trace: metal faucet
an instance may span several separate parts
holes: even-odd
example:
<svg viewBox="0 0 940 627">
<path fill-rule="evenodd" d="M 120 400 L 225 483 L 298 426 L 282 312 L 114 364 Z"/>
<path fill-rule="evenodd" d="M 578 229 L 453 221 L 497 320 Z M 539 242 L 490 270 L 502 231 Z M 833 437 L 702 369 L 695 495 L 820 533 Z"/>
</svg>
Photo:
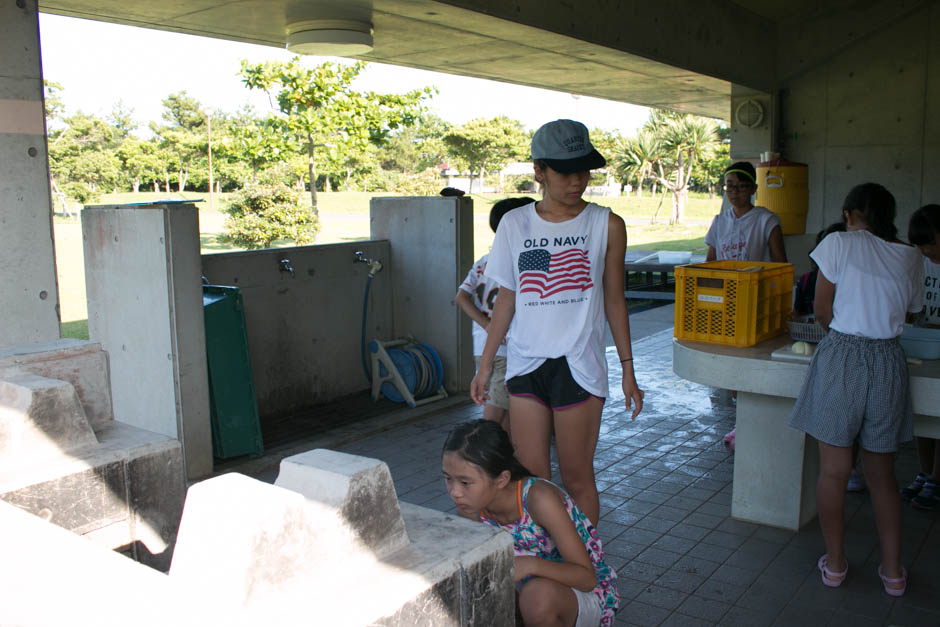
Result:
<svg viewBox="0 0 940 627">
<path fill-rule="evenodd" d="M 355 251 L 354 255 L 355 255 L 354 263 L 366 263 L 369 267 L 368 277 L 372 278 L 383 269 L 383 263 L 379 260 L 374 260 L 364 256 L 363 251 Z"/>
<path fill-rule="evenodd" d="M 279 272 L 289 272 L 293 278 L 295 274 L 289 258 L 284 258 L 279 260 Z"/>
</svg>

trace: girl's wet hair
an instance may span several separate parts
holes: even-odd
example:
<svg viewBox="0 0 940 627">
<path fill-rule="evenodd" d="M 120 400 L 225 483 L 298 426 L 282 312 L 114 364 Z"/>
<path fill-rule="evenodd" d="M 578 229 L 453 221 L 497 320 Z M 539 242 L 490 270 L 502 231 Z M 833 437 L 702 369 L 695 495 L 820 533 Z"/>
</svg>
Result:
<svg viewBox="0 0 940 627">
<path fill-rule="evenodd" d="M 456 453 L 466 461 L 479 466 L 490 478 L 496 478 L 504 471 L 509 471 L 511 480 L 522 479 L 533 475 L 515 458 L 513 448 L 508 435 L 498 423 L 483 419 L 478 419 L 458 425 L 448 436 L 443 447 L 442 454 L 451 452 Z"/>
<path fill-rule="evenodd" d="M 908 233 L 908 238 L 910 243 L 916 246 L 923 246 L 933 244 L 937 235 L 940 235 L 940 205 L 934 204 L 929 204 L 922 207 L 913 213 L 910 219 Z"/>
<path fill-rule="evenodd" d="M 896 212 L 896 204 L 894 196 L 884 187 L 876 183 L 866 183 L 855 186 L 848 194 L 843 204 L 843 212 L 857 211 L 861 213 L 869 229 L 877 236 L 887 241 L 897 240 L 897 229 L 894 223 Z"/>
<path fill-rule="evenodd" d="M 725 170 L 724 174 L 726 175 L 732 173 L 736 174 L 740 180 L 756 185 L 756 171 L 754 166 L 750 162 L 740 161 L 732 164 Z"/>
</svg>

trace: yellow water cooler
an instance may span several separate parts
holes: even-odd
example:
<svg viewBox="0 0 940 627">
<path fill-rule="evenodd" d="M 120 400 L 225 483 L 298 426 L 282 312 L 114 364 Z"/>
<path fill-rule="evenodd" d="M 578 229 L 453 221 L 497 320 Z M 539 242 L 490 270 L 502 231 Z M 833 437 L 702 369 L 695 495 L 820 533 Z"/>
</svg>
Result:
<svg viewBox="0 0 940 627">
<path fill-rule="evenodd" d="M 779 216 L 784 235 L 803 234 L 805 230 L 808 207 L 808 168 L 807 164 L 793 162 L 782 159 L 760 162 L 756 167 L 758 187 L 756 195 L 756 205 L 765 207 Z"/>
</svg>

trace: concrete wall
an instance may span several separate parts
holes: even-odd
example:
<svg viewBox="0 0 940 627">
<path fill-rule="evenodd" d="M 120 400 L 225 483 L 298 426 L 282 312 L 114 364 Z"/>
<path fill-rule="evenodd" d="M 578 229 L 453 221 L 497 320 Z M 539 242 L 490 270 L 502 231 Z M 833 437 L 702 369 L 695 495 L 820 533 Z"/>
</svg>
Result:
<svg viewBox="0 0 940 627">
<path fill-rule="evenodd" d="M 433 348 L 440 354 L 444 368 L 444 386 L 449 391 L 467 391 L 474 372 L 470 320 L 456 305 L 455 298 L 458 285 L 462 282 L 473 263 L 473 200 L 468 197 L 396 197 L 371 199 L 371 234 L 374 239 L 382 238 L 390 240 L 391 249 L 395 335 L 384 339 L 411 337 Z"/>
<path fill-rule="evenodd" d="M 841 204 L 848 190 L 858 183 L 873 181 L 884 185 L 894 194 L 898 204 L 897 227 L 905 239 L 909 215 L 923 204 L 940 201 L 940 180 L 934 175 L 940 163 L 940 56 L 940 9 L 935 2 L 874 2 L 781 28 L 778 73 L 783 78 L 780 83 L 780 150 L 788 159 L 809 163 L 809 211 L 806 233 L 813 234 L 841 217 Z"/>
<path fill-rule="evenodd" d="M 0 2 L 0 286 L 0 346 L 59 339 L 58 293 L 52 233 L 52 216 L 43 106 L 43 88 L 39 44 L 38 20 L 35 0 L 24 0 L 22 9 L 16 2 Z"/>
<path fill-rule="evenodd" d="M 363 303 L 368 267 L 354 261 L 354 252 L 361 250 L 366 257 L 381 260 L 385 267 L 371 283 L 367 322 L 366 339 L 393 337 L 392 278 L 396 270 L 390 260 L 389 241 L 361 241 L 347 244 L 323 245 L 206 255 L 202 255 L 202 273 L 213 284 L 239 287 L 244 302 L 247 334 L 259 412 L 262 419 L 286 415 L 368 389 L 369 385 L 361 367 L 360 346 Z M 281 270 L 281 259 L 288 259 L 295 273 Z"/>
</svg>

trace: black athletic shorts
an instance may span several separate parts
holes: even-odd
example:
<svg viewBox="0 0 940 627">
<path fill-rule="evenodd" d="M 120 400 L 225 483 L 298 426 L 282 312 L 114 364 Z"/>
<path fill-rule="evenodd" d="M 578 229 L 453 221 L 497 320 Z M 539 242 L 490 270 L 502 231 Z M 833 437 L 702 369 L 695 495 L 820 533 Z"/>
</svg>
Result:
<svg viewBox="0 0 940 627">
<path fill-rule="evenodd" d="M 529 373 L 511 378 L 506 381 L 507 390 L 511 396 L 532 397 L 554 410 L 560 410 L 572 407 L 586 402 L 592 395 L 581 387 L 573 378 L 566 357 L 548 359 L 535 370 Z"/>
</svg>

